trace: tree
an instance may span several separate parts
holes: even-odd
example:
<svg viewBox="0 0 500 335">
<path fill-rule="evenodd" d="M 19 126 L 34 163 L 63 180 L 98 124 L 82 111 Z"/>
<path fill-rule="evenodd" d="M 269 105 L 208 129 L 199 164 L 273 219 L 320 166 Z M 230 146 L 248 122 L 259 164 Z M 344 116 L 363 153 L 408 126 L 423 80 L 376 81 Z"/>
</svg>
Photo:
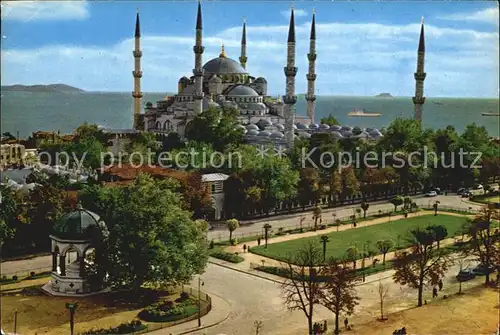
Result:
<svg viewBox="0 0 500 335">
<path fill-rule="evenodd" d="M 24 206 L 26 211 L 24 215 L 30 224 L 30 239 L 37 249 L 41 249 L 43 250 L 50 245 L 50 240 L 48 237 L 52 229 L 54 222 L 62 216 L 64 212 L 65 194 L 55 187 L 50 184 L 36 186 L 29 194 L 26 200 L 26 206 Z"/>
<path fill-rule="evenodd" d="M 336 170 L 338 169 L 332 169 L 330 175 L 328 187 L 329 191 L 330 199 L 333 199 L 334 202 L 336 202 L 340 195 L 342 191 L 342 181 L 341 174 Z"/>
<path fill-rule="evenodd" d="M 319 300 L 321 297 L 321 284 L 318 277 L 318 271 L 315 269 L 322 263 L 322 257 L 321 252 L 314 241 L 308 241 L 287 258 L 287 260 L 283 266 L 288 270 L 286 279 L 282 284 L 282 294 L 284 298 L 287 309 L 292 310 L 299 310 L 303 312 L 308 321 L 308 334 L 312 334 L 313 328 L 314 307 L 319 304 Z"/>
<path fill-rule="evenodd" d="M 379 280 L 378 291 L 380 302 L 380 311 L 381 315 L 380 317 L 380 321 L 383 321 L 387 319 L 388 318 L 384 318 L 384 312 L 383 308 L 384 304 L 384 301 L 388 293 L 389 287 L 387 284 L 382 284 L 382 281 Z"/>
<path fill-rule="evenodd" d="M 318 220 L 322 220 L 322 210 L 321 206 L 317 205 L 316 205 L 313 211 L 314 229 L 315 230 L 317 230 L 317 224 Z"/>
<path fill-rule="evenodd" d="M 385 263 L 386 255 L 391 249 L 394 245 L 393 241 L 389 239 L 385 240 L 380 240 L 376 242 L 376 246 L 379 251 L 383 254 L 383 264 L 385 267 Z"/>
<path fill-rule="evenodd" d="M 211 194 L 207 185 L 202 182 L 202 178 L 200 173 L 196 172 L 192 172 L 187 176 L 183 189 L 183 199 L 185 203 L 185 208 L 193 212 L 193 217 L 196 219 L 200 219 L 205 217 L 212 209 L 212 199 Z"/>
<path fill-rule="evenodd" d="M 345 313 L 347 315 L 351 315 L 354 311 L 355 306 L 359 304 L 359 298 L 356 293 L 355 286 L 359 279 L 356 277 L 355 270 L 349 267 L 347 263 L 342 263 L 332 258 L 327 265 L 321 268 L 320 273 L 322 278 L 326 278 L 326 282 L 320 292 L 320 298 L 321 304 L 334 313 L 335 317 L 335 325 L 334 334 L 340 334 L 339 323 L 339 317 L 341 313 Z"/>
<path fill-rule="evenodd" d="M 339 125 L 339 123 L 335 117 L 330 113 L 327 117 L 324 117 L 320 119 L 320 123 L 323 124 L 325 124 L 331 126 L 335 125 Z"/>
<path fill-rule="evenodd" d="M 322 235 L 320 238 L 322 243 L 323 251 L 323 261 L 326 261 L 326 245 L 329 241 L 329 239 L 327 235 Z"/>
<path fill-rule="evenodd" d="M 360 186 L 359 182 L 356 177 L 354 170 L 352 166 L 349 167 L 344 169 L 343 169 L 341 174 L 342 176 L 342 198 L 344 199 L 353 195 L 359 192 L 360 188 Z"/>
<path fill-rule="evenodd" d="M 403 204 L 404 201 L 402 197 L 400 196 L 396 196 L 390 200 L 390 202 L 394 207 L 394 212 L 398 211 L 397 210 L 397 207 Z"/>
<path fill-rule="evenodd" d="M 268 242 L 268 238 L 269 230 L 273 227 L 269 224 L 267 223 L 263 226 L 265 233 L 264 237 L 265 239 L 265 248 L 267 249 Z"/>
<path fill-rule="evenodd" d="M 233 218 L 234 219 L 230 219 L 226 220 L 226 224 L 230 234 L 230 239 L 229 237 L 231 244 L 232 242 L 232 234 L 239 226 L 239 222 L 238 220 Z"/>
<path fill-rule="evenodd" d="M 356 267 L 356 263 L 358 255 L 358 251 L 357 247 L 353 246 L 352 246 L 346 249 L 346 258 L 347 260 L 352 262 L 353 265 L 352 266 L 355 271 Z"/>
<path fill-rule="evenodd" d="M 403 199 L 403 203 L 404 207 L 405 210 L 409 210 L 411 209 L 411 205 L 412 201 L 411 197 L 407 196 L 406 195 Z"/>
<path fill-rule="evenodd" d="M 395 270 L 393 277 L 395 282 L 418 290 L 418 307 L 422 306 L 423 289 L 425 281 L 435 286 L 444 275 L 444 273 L 447 269 L 447 264 L 446 259 L 441 252 L 435 251 L 433 247 L 434 237 L 428 230 L 414 229 L 416 230 L 410 230 L 412 247 L 410 252 L 405 251 L 396 253 L 396 256 L 393 261 L 393 266 Z"/>
<path fill-rule="evenodd" d="M 133 184 L 120 189 L 117 208 L 114 212 L 111 219 L 113 223 L 109 233 L 109 250 L 108 261 L 106 265 L 109 277 L 109 281 L 112 287 L 131 289 L 137 292 L 145 283 L 154 287 L 166 286 L 188 283 L 194 275 L 202 273 L 208 259 L 207 250 L 206 232 L 203 226 L 192 220 L 189 212 L 182 209 L 182 200 L 177 191 L 179 185 L 171 180 L 156 180 L 147 175 L 140 174 Z"/>
<path fill-rule="evenodd" d="M 364 218 L 366 218 L 366 214 L 368 209 L 369 209 L 370 205 L 369 203 L 365 202 L 364 201 L 361 205 L 361 208 L 363 211 Z"/>
<path fill-rule="evenodd" d="M 439 251 L 440 247 L 440 241 L 444 239 L 445 239 L 448 234 L 446 227 L 442 225 L 431 225 L 426 228 L 432 235 L 437 244 L 437 248 Z"/>
<path fill-rule="evenodd" d="M 212 107 L 196 116 L 192 121 L 187 124 L 185 132 L 186 136 L 189 140 L 211 144 L 215 150 L 222 152 L 228 146 L 241 144 L 243 141 L 243 131 L 237 127 L 239 123 L 238 119 L 239 113 L 236 109 L 223 107 L 219 108 L 212 108 Z"/>
<path fill-rule="evenodd" d="M 493 213 L 491 209 L 483 208 L 481 212 L 471 221 L 469 223 L 467 228 L 469 237 L 471 237 L 470 242 L 470 248 L 464 252 L 476 258 L 485 269 L 485 286 L 489 285 L 490 269 L 494 267 L 499 253 L 500 253 L 500 249 L 498 237 L 498 234 L 492 234 L 491 229 L 491 218 Z"/>
<path fill-rule="evenodd" d="M 321 195 L 320 188 L 320 177 L 317 169 L 311 168 L 304 168 L 299 171 L 300 175 L 297 190 L 298 199 L 304 209 L 310 202 L 317 203 Z"/>
</svg>

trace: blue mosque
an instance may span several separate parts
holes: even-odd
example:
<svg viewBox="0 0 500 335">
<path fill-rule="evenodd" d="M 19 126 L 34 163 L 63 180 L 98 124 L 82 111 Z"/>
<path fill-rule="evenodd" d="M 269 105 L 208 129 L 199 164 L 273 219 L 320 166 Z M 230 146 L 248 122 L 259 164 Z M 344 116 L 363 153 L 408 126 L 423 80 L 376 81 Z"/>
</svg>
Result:
<svg viewBox="0 0 500 335">
<path fill-rule="evenodd" d="M 246 69 L 248 59 L 246 51 L 247 42 L 246 23 L 242 24 L 241 53 L 238 61 L 229 57 L 222 46 L 219 56 L 203 64 L 203 28 L 201 3 L 199 1 L 197 10 L 194 47 L 194 64 L 193 75 L 181 77 L 178 81 L 178 89 L 175 95 L 153 103 L 147 102 L 143 113 L 141 85 L 141 57 L 140 40 L 141 36 L 139 14 L 137 12 L 135 32 L 135 48 L 133 52 L 135 63 L 134 76 L 134 129 L 147 131 L 160 135 L 175 132 L 184 137 L 186 128 L 195 116 L 211 108 L 230 107 L 239 111 L 239 125 L 249 143 L 257 144 L 272 143 L 292 147 L 295 138 L 308 138 L 315 133 L 330 133 L 337 138 L 361 138 L 369 140 L 378 140 L 384 135 L 377 129 L 320 124 L 314 122 L 315 107 L 316 53 L 316 38 L 315 15 L 313 11 L 310 34 L 308 59 L 307 90 L 305 97 L 307 104 L 306 116 L 296 115 L 295 106 L 297 100 L 295 88 L 296 65 L 294 8 L 291 9 L 287 43 L 287 59 L 284 68 L 286 91 L 284 96 L 275 98 L 268 95 L 267 80 L 263 77 L 254 77 Z M 425 101 L 423 94 L 423 83 L 425 76 L 423 70 L 425 49 L 423 23 L 422 24 L 418 52 L 418 66 L 415 75 L 416 83 L 416 94 L 413 100 L 415 107 L 415 117 L 421 120 L 422 106 Z"/>
</svg>

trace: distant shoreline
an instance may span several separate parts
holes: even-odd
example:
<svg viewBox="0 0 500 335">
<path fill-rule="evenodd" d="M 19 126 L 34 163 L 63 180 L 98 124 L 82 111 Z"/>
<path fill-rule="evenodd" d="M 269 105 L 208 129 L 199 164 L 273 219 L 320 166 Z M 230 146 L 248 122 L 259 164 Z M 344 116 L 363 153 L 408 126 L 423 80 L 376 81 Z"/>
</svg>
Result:
<svg viewBox="0 0 500 335">
<path fill-rule="evenodd" d="M 84 90 L 67 85 L 66 86 L 75 90 L 57 90 L 51 89 L 40 91 L 21 90 L 13 89 L 11 87 L 20 86 L 28 87 L 39 86 L 53 86 L 51 85 L 8 85 L 0 87 L 2 92 L 15 92 L 38 93 L 71 93 L 94 94 L 110 94 L 131 95 L 130 91 L 96 91 Z M 375 99 L 386 98 L 370 95 L 317 95 L 318 98 L 356 98 Z M 430 100 L 461 99 L 466 100 L 473 99 L 491 99 L 500 100 L 499 98 L 494 96 L 490 97 L 441 97 L 437 96 L 435 97 L 426 97 L 426 99 Z M 168 96 L 173 96 L 177 93 L 169 92 L 142 92 L 145 94 Z M 390 99 L 411 99 L 413 96 L 391 96 Z M 297 94 L 297 97 L 301 100 L 305 98 L 305 94 Z M 274 97 L 279 96 L 276 94 L 269 94 L 270 97 Z M 65 84 L 53 84 L 56 85 L 63 85 Z"/>
<path fill-rule="evenodd" d="M 9 85 L 1 86 L 0 90 L 7 92 L 20 92 L 41 93 L 72 92 L 77 92 L 81 93 L 85 92 L 84 90 L 71 86 L 64 84 L 59 84 L 37 85 L 24 85 L 16 84 L 14 85 Z"/>
</svg>

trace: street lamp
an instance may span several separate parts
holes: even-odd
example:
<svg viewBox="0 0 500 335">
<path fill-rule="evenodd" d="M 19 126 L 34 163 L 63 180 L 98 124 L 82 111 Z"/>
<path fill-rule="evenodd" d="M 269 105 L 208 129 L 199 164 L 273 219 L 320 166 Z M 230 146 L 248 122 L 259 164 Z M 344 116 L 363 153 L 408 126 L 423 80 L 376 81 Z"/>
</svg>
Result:
<svg viewBox="0 0 500 335">
<path fill-rule="evenodd" d="M 326 259 L 326 243 L 330 242 L 329 241 L 329 240 L 328 236 L 324 235 L 319 239 L 321 239 L 323 246 L 323 261 L 327 260 Z"/>
<path fill-rule="evenodd" d="M 205 285 L 203 284 L 205 283 L 201 281 L 201 277 L 198 277 L 198 327 L 201 327 L 201 300 L 200 296 L 201 286 Z"/>
<path fill-rule="evenodd" d="M 70 325 L 71 335 L 75 334 L 74 333 L 74 317 L 76 310 L 78 306 L 78 303 L 66 303 L 66 308 L 69 310 L 70 314 Z"/>
</svg>

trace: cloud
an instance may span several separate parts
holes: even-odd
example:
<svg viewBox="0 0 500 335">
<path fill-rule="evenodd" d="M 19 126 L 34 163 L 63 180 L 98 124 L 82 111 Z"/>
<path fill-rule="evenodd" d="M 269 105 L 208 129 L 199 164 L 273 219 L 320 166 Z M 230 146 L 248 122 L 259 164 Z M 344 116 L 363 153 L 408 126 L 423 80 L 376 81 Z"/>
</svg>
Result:
<svg viewBox="0 0 500 335">
<path fill-rule="evenodd" d="M 10 1 L 2 2 L 1 7 L 2 8 L 1 19 L 4 20 L 22 21 L 24 22 L 38 20 L 83 20 L 89 17 L 88 3 L 86 1 L 78 0 L 74 0 L 72 1 Z"/>
<path fill-rule="evenodd" d="M 470 13 L 455 13 L 447 15 L 439 16 L 438 19 L 457 21 L 472 21 L 479 22 L 490 23 L 498 25 L 499 19 L 499 7 L 495 8 L 489 8 Z"/>
<path fill-rule="evenodd" d="M 302 9 L 294 9 L 294 16 L 297 17 L 304 17 L 308 15 L 307 11 L 306 11 Z M 291 11 L 289 10 L 284 10 L 280 12 L 282 16 L 286 17 L 284 18 L 289 18 L 291 14 Z"/>
<path fill-rule="evenodd" d="M 413 96 L 415 83 L 413 76 L 416 67 L 417 47 L 420 24 L 394 25 L 367 23 L 317 23 L 317 41 L 316 86 L 318 95 L 374 95 L 385 91 L 394 95 Z M 131 71 L 134 65 L 131 53 L 134 40 L 130 38 L 105 47 L 56 45 L 51 45 L 30 49 L 2 49 L 2 84 L 30 84 L 62 82 L 89 90 L 116 91 L 132 91 L 132 80 Z M 426 25 L 426 72 L 425 91 L 427 96 L 496 96 L 498 88 L 499 53 L 497 32 L 484 32 L 468 29 L 455 29 Z M 146 35 L 141 39 L 143 80 L 143 90 L 147 92 L 175 92 L 179 77 L 192 75 L 194 60 L 192 48 L 194 38 L 181 36 L 156 36 Z M 269 94 L 283 94 L 285 87 L 283 68 L 286 60 L 286 37 L 288 26 L 284 24 L 273 26 L 247 26 L 247 70 L 255 77 L 262 76 L 267 79 Z M 206 48 L 203 58 L 204 62 L 219 55 L 222 40 L 228 56 L 237 61 L 240 51 L 241 27 L 230 27 L 204 37 L 203 43 Z M 307 85 L 306 77 L 310 22 L 297 25 L 296 65 L 299 69 L 296 79 L 296 93 L 305 93 Z"/>
</svg>

